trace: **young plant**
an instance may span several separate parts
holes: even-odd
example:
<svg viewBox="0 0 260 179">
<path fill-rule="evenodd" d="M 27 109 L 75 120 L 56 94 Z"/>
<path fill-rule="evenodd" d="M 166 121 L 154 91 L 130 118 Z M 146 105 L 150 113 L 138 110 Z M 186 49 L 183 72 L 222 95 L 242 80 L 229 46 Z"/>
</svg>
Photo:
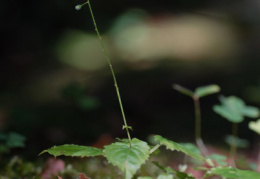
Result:
<svg viewBox="0 0 260 179">
<path fill-rule="evenodd" d="M 200 149 L 204 157 L 208 153 L 206 148 L 201 137 L 201 118 L 200 99 L 201 98 L 212 94 L 217 93 L 220 91 L 220 87 L 217 85 L 210 85 L 196 88 L 194 92 L 186 88 L 176 84 L 175 85 L 174 83 L 173 88 L 183 94 L 192 98 L 194 102 L 195 116 L 195 140 L 197 145 Z"/>
<path fill-rule="evenodd" d="M 232 158 L 232 165 L 235 166 L 235 160 L 234 160 L 236 153 L 237 143 L 238 123 L 241 123 L 244 119 L 246 117 L 252 118 L 256 118 L 259 116 L 259 112 L 258 108 L 251 106 L 246 106 L 243 100 L 235 96 L 223 97 L 225 96 L 220 96 L 219 101 L 220 99 L 221 105 L 215 105 L 213 106 L 213 110 L 218 114 L 232 123 L 232 135 L 233 137 L 230 151 L 230 155 Z"/>
</svg>

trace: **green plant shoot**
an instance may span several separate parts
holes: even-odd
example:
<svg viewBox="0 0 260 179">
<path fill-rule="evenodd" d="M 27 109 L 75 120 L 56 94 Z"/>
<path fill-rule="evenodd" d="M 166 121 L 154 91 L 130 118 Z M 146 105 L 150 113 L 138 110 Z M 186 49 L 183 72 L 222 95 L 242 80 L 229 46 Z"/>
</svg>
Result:
<svg viewBox="0 0 260 179">
<path fill-rule="evenodd" d="M 213 110 L 218 114 L 232 123 L 232 134 L 233 138 L 232 141 L 233 141 L 231 146 L 230 153 L 231 157 L 234 158 L 236 154 L 237 143 L 238 123 L 241 123 L 244 119 L 245 117 L 256 118 L 259 116 L 259 109 L 255 107 L 245 105 L 244 101 L 241 99 L 235 96 L 223 97 L 225 96 L 220 96 L 219 99 L 221 103 L 221 105 L 215 105 L 213 106 Z M 235 167 L 235 160 L 232 161 L 232 162 Z"/>
<path fill-rule="evenodd" d="M 205 86 L 196 88 L 194 92 L 188 89 L 177 84 L 175 84 L 174 83 L 173 88 L 183 94 L 192 98 L 194 102 L 195 116 L 195 137 L 196 143 L 204 156 L 207 155 L 207 150 L 205 146 L 201 137 L 201 112 L 199 99 L 208 95 L 215 94 L 213 93 L 217 93 L 220 91 L 220 87 L 219 86 L 214 84 L 212 85 Z"/>
</svg>

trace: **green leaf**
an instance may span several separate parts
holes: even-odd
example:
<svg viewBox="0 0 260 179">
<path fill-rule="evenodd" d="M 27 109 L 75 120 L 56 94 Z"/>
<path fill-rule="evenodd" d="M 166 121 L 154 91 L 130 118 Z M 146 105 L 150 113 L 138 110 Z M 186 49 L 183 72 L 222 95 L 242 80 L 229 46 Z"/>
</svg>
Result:
<svg viewBox="0 0 260 179">
<path fill-rule="evenodd" d="M 138 177 L 138 179 L 152 179 L 154 178 L 147 176 L 143 176 L 145 177 Z"/>
<path fill-rule="evenodd" d="M 23 136 L 19 134 L 14 132 L 10 132 L 7 136 L 6 141 L 6 145 L 11 148 L 20 147 L 25 147 L 25 142 L 26 138 Z"/>
<path fill-rule="evenodd" d="M 228 167 L 217 167 L 215 168 L 211 168 L 204 176 L 204 178 L 209 177 L 215 175 L 219 175 L 224 178 L 235 179 L 260 179 L 260 173 L 255 172 L 253 171 L 245 170 L 241 170 L 236 168 Z"/>
<path fill-rule="evenodd" d="M 130 142 L 132 142 L 131 147 L 129 141 L 127 142 L 117 142 L 110 145 L 105 146 L 104 153 L 105 156 L 109 162 L 116 166 L 124 173 L 125 179 L 131 179 L 136 172 L 141 166 L 141 165 L 145 163 L 149 156 L 149 151 L 150 147 L 146 143 L 135 138 Z M 122 140 L 125 141 L 127 140 Z"/>
<path fill-rule="evenodd" d="M 173 179 L 173 175 L 171 174 L 163 174 L 159 175 L 157 179 Z"/>
<path fill-rule="evenodd" d="M 259 118 L 256 122 L 254 121 L 249 122 L 249 128 L 260 135 L 260 120 Z"/>
<path fill-rule="evenodd" d="M 221 105 L 217 105 L 213 106 L 213 110 L 217 113 L 231 122 L 235 123 L 239 123 L 243 121 L 244 119 L 244 117 L 252 117 L 250 118 L 258 117 L 259 115 L 259 111 L 257 108 L 250 106 L 246 106 L 244 102 L 244 101 L 237 97 L 233 96 L 226 97 L 222 96 L 219 99 L 221 103 Z"/>
<path fill-rule="evenodd" d="M 191 143 L 178 143 L 181 145 L 193 152 L 199 155 L 201 155 L 201 152 L 199 148 L 195 145 Z"/>
<path fill-rule="evenodd" d="M 212 165 L 212 164 L 211 160 L 205 158 L 200 155 L 195 153 L 182 145 L 169 140 L 162 137 L 163 136 L 157 135 L 156 134 L 155 139 L 157 142 L 158 140 L 161 145 L 165 145 L 167 149 L 174 151 L 174 150 L 182 152 L 189 156 L 194 158 L 200 160 L 204 161 L 211 165 Z"/>
<path fill-rule="evenodd" d="M 168 174 L 175 174 L 173 175 L 177 177 L 174 178 L 179 179 L 196 179 L 190 175 L 192 174 L 188 174 L 186 173 L 177 171 L 169 167 L 164 167 L 160 165 L 157 161 L 153 161 L 154 164 L 164 172 Z"/>
<path fill-rule="evenodd" d="M 47 152 L 48 153 L 56 157 L 62 155 L 76 157 L 92 157 L 100 155 L 103 155 L 103 153 L 102 149 L 94 148 L 96 147 L 84 146 L 80 146 L 72 144 L 64 144 L 66 145 L 56 146 L 55 146 L 46 150 L 42 151 L 39 155 L 40 155 Z"/>
<path fill-rule="evenodd" d="M 255 107 L 251 106 L 246 106 L 243 110 L 244 117 L 245 116 L 251 118 L 255 118 L 259 117 L 259 109 Z"/>
<path fill-rule="evenodd" d="M 235 136 L 229 135 L 228 134 L 225 138 L 225 142 L 229 145 L 232 146 L 235 139 L 235 143 L 238 148 L 247 148 L 249 145 L 249 141 L 245 139 L 241 139 Z"/>
<path fill-rule="evenodd" d="M 189 96 L 189 97 L 193 98 L 193 94 L 194 96 L 193 91 L 190 90 L 177 84 L 174 84 L 173 86 L 173 90 L 174 89 L 185 95 Z"/>
<path fill-rule="evenodd" d="M 209 155 L 211 156 L 206 156 L 206 157 L 211 159 L 215 161 L 218 165 L 222 166 L 226 166 L 227 164 L 226 159 L 227 161 L 227 157 L 226 156 L 214 153 L 215 154 Z"/>
<path fill-rule="evenodd" d="M 199 98 L 209 95 L 216 93 L 218 93 L 220 91 L 220 87 L 218 85 L 212 84 L 214 85 L 210 85 L 196 88 L 195 92 L 195 96 L 196 94 Z"/>
<path fill-rule="evenodd" d="M 244 118 L 243 117 L 241 114 L 234 112 L 230 111 L 229 109 L 219 105 L 214 105 L 213 108 L 214 112 L 215 112 L 224 118 L 231 122 L 237 123 L 242 122 Z"/>
</svg>

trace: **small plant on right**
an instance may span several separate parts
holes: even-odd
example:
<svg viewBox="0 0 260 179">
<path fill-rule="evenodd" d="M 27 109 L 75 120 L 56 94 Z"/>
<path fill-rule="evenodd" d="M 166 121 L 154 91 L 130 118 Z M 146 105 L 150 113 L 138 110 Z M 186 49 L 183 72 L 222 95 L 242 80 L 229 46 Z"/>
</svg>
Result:
<svg viewBox="0 0 260 179">
<path fill-rule="evenodd" d="M 200 98 L 216 93 L 217 93 L 220 91 L 220 87 L 219 86 L 214 84 L 212 85 L 204 86 L 196 88 L 194 92 L 188 89 L 177 84 L 174 84 L 172 88 L 183 94 L 192 98 L 194 102 L 195 116 L 195 140 L 197 145 L 200 149 L 204 157 L 205 156 L 208 154 L 208 153 L 203 141 L 201 137 L 201 113 L 200 102 Z"/>
<path fill-rule="evenodd" d="M 232 158 L 231 163 L 232 166 L 236 166 L 235 161 L 235 157 L 237 148 L 238 124 L 242 122 L 243 122 L 244 118 L 247 117 L 251 118 L 255 118 L 259 117 L 259 109 L 255 107 L 246 105 L 243 100 L 235 96 L 223 97 L 225 96 L 220 96 L 219 99 L 221 103 L 221 105 L 215 105 L 213 106 L 213 110 L 218 114 L 232 123 L 232 141 L 230 151 L 230 157 Z"/>
</svg>

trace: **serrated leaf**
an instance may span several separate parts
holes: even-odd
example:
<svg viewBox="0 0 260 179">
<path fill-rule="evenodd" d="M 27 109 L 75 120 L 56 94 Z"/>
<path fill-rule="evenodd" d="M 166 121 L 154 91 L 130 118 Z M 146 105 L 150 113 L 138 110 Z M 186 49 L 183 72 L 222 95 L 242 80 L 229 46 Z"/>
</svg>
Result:
<svg viewBox="0 0 260 179">
<path fill-rule="evenodd" d="M 142 141 L 135 138 L 132 141 L 131 148 L 129 141 L 127 142 L 117 142 L 110 145 L 105 146 L 104 152 L 104 156 L 106 157 L 109 162 L 116 166 L 124 173 L 125 179 L 131 179 L 132 177 L 141 166 L 141 165 L 145 163 L 149 156 L 149 151 L 150 147 L 146 144 L 148 143 Z"/>
<path fill-rule="evenodd" d="M 249 122 L 249 128 L 260 135 L 260 119 L 256 120 L 258 121 L 253 121 Z"/>
<path fill-rule="evenodd" d="M 72 144 L 64 144 L 66 145 L 56 146 L 55 146 L 46 150 L 42 151 L 39 155 L 40 155 L 47 152 L 48 153 L 56 157 L 62 155 L 76 157 L 92 157 L 96 156 L 101 155 L 103 154 L 103 150 L 98 148 L 87 146 L 80 146 Z"/>
<path fill-rule="evenodd" d="M 207 159 L 200 155 L 195 153 L 182 145 L 174 142 L 162 137 L 163 136 L 157 135 L 155 137 L 156 142 L 157 140 L 161 145 L 165 145 L 167 149 L 174 151 L 174 150 L 182 152 L 189 156 L 194 158 L 200 160 L 207 162 L 211 165 L 212 165 L 210 161 L 207 160 Z"/>
<path fill-rule="evenodd" d="M 173 88 L 183 94 L 193 98 L 194 93 L 192 93 L 194 92 L 190 90 L 177 84 L 175 84 L 174 83 Z"/>
<path fill-rule="evenodd" d="M 248 106 L 245 105 L 244 101 L 237 97 L 233 96 L 226 97 L 222 96 L 219 99 L 221 103 L 221 105 L 215 105 L 213 108 L 214 111 L 231 122 L 235 123 L 239 123 L 243 121 L 244 119 L 244 117 L 252 117 L 250 118 L 258 117 L 259 115 L 259 111 L 256 107 Z"/>
<path fill-rule="evenodd" d="M 195 96 L 196 94 L 199 98 L 209 95 L 216 93 L 218 93 L 220 91 L 220 87 L 219 86 L 214 84 L 215 85 L 210 85 L 196 88 L 195 92 Z"/>
<path fill-rule="evenodd" d="M 215 175 L 219 175 L 224 178 L 235 179 L 260 179 L 260 173 L 258 173 L 253 171 L 245 170 L 241 170 L 236 168 L 228 167 L 218 167 L 214 168 L 211 168 L 204 176 L 204 178 Z"/>
</svg>

